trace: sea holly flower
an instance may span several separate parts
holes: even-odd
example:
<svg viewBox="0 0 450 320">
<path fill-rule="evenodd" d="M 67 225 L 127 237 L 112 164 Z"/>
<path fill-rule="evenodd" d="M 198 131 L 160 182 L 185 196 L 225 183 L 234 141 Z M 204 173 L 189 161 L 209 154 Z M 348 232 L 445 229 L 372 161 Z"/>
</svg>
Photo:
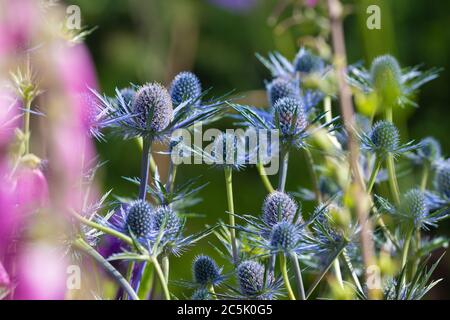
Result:
<svg viewBox="0 0 450 320">
<path fill-rule="evenodd" d="M 255 261 L 247 260 L 240 263 L 236 270 L 236 274 L 239 285 L 240 293 L 243 298 L 253 300 L 270 300 L 276 297 L 279 293 L 280 284 L 279 280 L 275 279 L 272 273 L 267 273 L 263 265 Z"/>
<path fill-rule="evenodd" d="M 392 122 L 386 121 L 380 121 L 375 123 L 370 133 L 369 134 L 363 133 L 360 136 L 363 150 L 375 153 L 379 159 L 384 159 L 388 155 L 397 156 L 419 148 L 421 144 L 416 144 L 412 141 L 402 145 L 400 143 L 400 136 L 397 128 Z"/>
<path fill-rule="evenodd" d="M 172 82 L 170 89 L 170 93 L 172 98 L 173 105 L 177 106 L 186 101 L 189 101 L 196 107 L 200 106 L 201 103 L 202 89 L 200 81 L 196 75 L 190 72 L 181 72 L 176 76 Z"/>
<path fill-rule="evenodd" d="M 193 264 L 193 276 L 195 283 L 201 286 L 206 287 L 219 285 L 224 279 L 222 275 L 222 269 L 218 267 L 216 263 L 213 259 L 209 257 L 204 255 L 200 255 L 195 258 Z"/>
<path fill-rule="evenodd" d="M 426 83 L 438 77 L 439 69 L 434 68 L 426 71 L 420 71 L 419 67 L 405 68 L 402 69 L 396 59 L 388 54 L 374 59 L 369 71 L 363 67 L 359 67 L 353 66 L 349 67 L 349 76 L 348 80 L 350 84 L 365 94 L 376 93 L 379 97 L 384 105 L 391 107 L 397 105 L 403 106 L 410 105 L 417 106 L 410 98 L 417 90 L 420 87 Z"/>
<path fill-rule="evenodd" d="M 299 208 L 297 204 L 294 199 L 287 194 L 279 191 L 275 191 L 267 196 L 263 204 L 262 210 L 262 214 L 261 219 L 266 226 L 270 229 L 276 224 L 284 221 L 289 222 L 293 222 L 295 217 L 299 214 Z"/>
<path fill-rule="evenodd" d="M 437 162 L 435 176 L 433 186 L 434 184 L 434 191 L 425 191 L 425 196 L 430 210 L 441 210 L 447 208 L 446 212 L 449 212 L 450 198 L 450 162 L 447 158 L 447 160 L 442 160 Z"/>
<path fill-rule="evenodd" d="M 427 165 L 431 167 L 435 166 L 441 159 L 442 154 L 441 153 L 441 146 L 439 142 L 435 139 L 431 137 L 428 137 L 421 140 L 420 144 L 420 148 L 416 149 L 411 152 L 406 154 L 406 157 L 412 160 L 415 165 Z"/>
<path fill-rule="evenodd" d="M 311 53 L 311 51 L 304 48 L 301 48 L 299 52 L 298 52 L 296 56 L 293 64 L 297 72 L 304 73 L 322 72 L 325 68 L 325 63 L 323 59 L 318 56 Z"/>
<path fill-rule="evenodd" d="M 299 85 L 298 81 L 294 80 L 289 80 L 282 78 L 276 78 L 270 82 L 266 84 L 266 88 L 268 96 L 269 104 L 274 109 L 276 104 L 281 98 L 300 98 Z"/>
</svg>

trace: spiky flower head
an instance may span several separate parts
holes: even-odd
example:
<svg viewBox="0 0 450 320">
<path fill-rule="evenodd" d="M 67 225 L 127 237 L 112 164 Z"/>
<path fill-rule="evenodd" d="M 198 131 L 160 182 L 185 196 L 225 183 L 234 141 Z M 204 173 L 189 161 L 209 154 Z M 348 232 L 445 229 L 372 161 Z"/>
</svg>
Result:
<svg viewBox="0 0 450 320">
<path fill-rule="evenodd" d="M 232 168 L 233 169 L 239 169 L 246 164 L 249 156 L 242 137 L 234 133 L 229 132 L 225 132 L 218 135 L 215 139 L 212 146 L 211 152 L 212 160 L 215 165 Z"/>
<path fill-rule="evenodd" d="M 428 158 L 430 162 L 437 160 L 441 157 L 441 147 L 439 142 L 435 139 L 431 137 L 426 137 L 428 138 L 424 138 L 421 142 L 421 147 L 418 152 L 422 154 L 424 158 Z"/>
<path fill-rule="evenodd" d="M 283 78 L 276 78 L 266 86 L 267 88 L 268 96 L 271 108 L 272 107 L 273 109 L 275 105 L 280 99 L 288 97 L 293 98 L 299 97 L 299 93 L 298 84 Z"/>
<path fill-rule="evenodd" d="M 384 104 L 392 106 L 396 104 L 402 93 L 402 72 L 398 62 L 395 58 L 389 55 L 383 55 L 374 59 L 371 66 L 370 74 L 372 85 Z"/>
<path fill-rule="evenodd" d="M 167 90 L 161 85 L 157 83 L 150 83 L 141 87 L 138 91 L 132 103 L 132 111 L 137 115 L 135 119 L 141 127 L 143 127 L 152 132 L 157 133 L 163 131 L 170 123 L 173 113 L 172 100 Z"/>
<path fill-rule="evenodd" d="M 412 189 L 406 193 L 402 201 L 401 205 L 402 213 L 405 218 L 409 218 L 415 225 L 420 225 L 423 219 L 428 215 L 428 211 L 427 202 L 424 193 L 418 189 Z"/>
<path fill-rule="evenodd" d="M 450 164 L 446 163 L 438 167 L 436 174 L 435 181 L 438 192 L 447 198 L 450 198 Z"/>
<path fill-rule="evenodd" d="M 177 106 L 183 102 L 188 100 L 195 101 L 195 105 L 198 106 L 200 103 L 200 97 L 202 93 L 201 85 L 200 81 L 196 75 L 190 72 L 181 72 L 176 76 L 172 82 L 170 89 L 170 94 L 174 105 Z"/>
<path fill-rule="evenodd" d="M 324 61 L 318 56 L 314 54 L 310 51 L 306 49 L 302 48 L 298 53 L 294 61 L 294 66 L 296 71 L 304 73 L 309 73 L 321 71 L 324 67 Z"/>
<path fill-rule="evenodd" d="M 181 230 L 182 225 L 181 221 L 177 214 L 168 206 L 159 206 L 154 210 L 153 217 L 153 226 L 154 230 L 159 232 L 164 231 L 167 233 L 177 233 Z"/>
<path fill-rule="evenodd" d="M 205 300 L 211 300 L 211 295 L 207 289 L 205 288 L 199 288 L 201 289 L 197 289 L 193 294 L 191 298 L 191 300 L 198 300 L 196 301 Z"/>
<path fill-rule="evenodd" d="M 285 221 L 288 222 L 293 222 L 298 209 L 297 203 L 287 194 L 279 191 L 275 191 L 267 196 L 263 204 L 262 211 L 262 219 L 267 226 L 272 227 L 279 222 Z"/>
<path fill-rule="evenodd" d="M 297 245 L 300 237 L 299 230 L 296 226 L 289 222 L 283 221 L 273 226 L 270 237 L 270 244 L 273 250 L 281 250 L 287 252 L 289 252 L 294 249 Z"/>
<path fill-rule="evenodd" d="M 290 136 L 298 134 L 306 129 L 307 125 L 308 125 L 307 118 L 302 101 L 298 99 L 286 97 L 281 99 L 276 102 L 274 109 L 276 118 L 278 119 L 280 131 L 283 136 Z"/>
<path fill-rule="evenodd" d="M 127 106 L 131 106 L 134 98 L 135 98 L 136 94 L 136 91 L 131 87 L 127 87 L 120 90 L 119 93 Z"/>
<path fill-rule="evenodd" d="M 240 288 L 241 293 L 245 296 L 250 297 L 256 297 L 261 294 L 265 286 L 264 280 L 265 276 L 265 270 L 263 266 L 259 263 L 254 261 L 247 260 L 242 262 L 237 269 L 237 275 L 238 281 Z"/>
<path fill-rule="evenodd" d="M 193 263 L 193 273 L 194 281 L 198 284 L 202 286 L 212 285 L 216 285 L 218 283 L 222 280 L 221 273 L 221 269 L 217 265 L 215 261 L 209 257 L 204 255 L 196 257 Z"/>
<path fill-rule="evenodd" d="M 374 126 L 371 133 L 370 137 L 372 142 L 376 148 L 376 150 L 382 154 L 390 153 L 394 151 L 398 148 L 400 139 L 398 130 L 394 124 L 390 122 L 386 121 L 378 121 Z"/>
<path fill-rule="evenodd" d="M 126 216 L 126 226 L 129 232 L 139 238 L 145 238 L 149 236 L 154 229 L 154 221 L 152 213 L 152 208 L 150 204 L 143 200 L 137 200 L 129 204 L 127 209 Z"/>
</svg>

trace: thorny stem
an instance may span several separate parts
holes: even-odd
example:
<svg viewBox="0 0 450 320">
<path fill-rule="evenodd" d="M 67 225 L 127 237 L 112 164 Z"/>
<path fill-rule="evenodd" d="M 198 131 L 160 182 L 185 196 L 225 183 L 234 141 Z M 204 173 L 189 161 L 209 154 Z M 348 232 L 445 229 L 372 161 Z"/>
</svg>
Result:
<svg viewBox="0 0 450 320">
<path fill-rule="evenodd" d="M 314 167 L 314 161 L 310 150 L 306 148 L 305 147 L 304 152 L 308 169 L 309 170 L 313 185 L 314 192 L 316 197 L 316 199 L 319 204 L 322 203 L 322 196 L 320 191 L 319 180 Z"/>
<path fill-rule="evenodd" d="M 231 246 L 232 250 L 233 261 L 236 265 L 238 262 L 238 253 L 236 239 L 235 221 L 234 210 L 233 190 L 232 179 L 232 168 L 225 168 L 225 177 L 227 197 L 228 210 L 230 227 Z"/>
<path fill-rule="evenodd" d="M 291 260 L 293 264 L 296 281 L 297 283 L 298 295 L 300 298 L 300 300 L 306 300 L 306 298 L 303 281 L 302 277 L 301 270 L 298 260 L 297 254 L 295 252 L 291 253 Z"/>
<path fill-rule="evenodd" d="M 260 176 L 262 182 L 268 193 L 271 193 L 275 190 L 274 189 L 270 181 L 267 176 L 264 166 L 265 165 L 261 162 L 258 162 L 257 165 L 257 169 Z"/>
<path fill-rule="evenodd" d="M 365 205 L 367 195 L 364 191 L 364 186 L 361 174 L 359 168 L 359 155 L 358 144 L 353 132 L 354 124 L 354 114 L 351 95 L 351 91 L 346 80 L 346 52 L 344 35 L 342 23 L 342 17 L 343 9 L 339 0 L 327 0 L 335 59 L 338 83 L 340 103 L 343 118 L 345 126 L 349 139 L 349 161 L 351 170 L 354 176 L 353 198 L 356 199 L 355 204 L 356 213 L 361 227 L 360 237 L 366 280 L 370 276 L 368 273 L 369 267 L 375 264 L 375 259 L 374 246 L 372 238 L 372 226 L 368 217 L 368 210 Z M 368 293 L 370 299 L 378 299 L 381 295 L 380 291 L 369 289 Z"/>
<path fill-rule="evenodd" d="M 280 254 L 280 267 L 285 285 L 288 295 L 290 300 L 296 300 L 296 298 L 293 292 L 290 282 L 287 270 L 287 266 L 286 259 L 284 255 L 285 254 Z"/>
<path fill-rule="evenodd" d="M 279 178 L 278 191 L 284 192 L 286 183 L 288 167 L 289 157 L 289 152 L 287 151 L 281 151 L 281 165 L 280 169 Z"/>
<path fill-rule="evenodd" d="M 105 269 L 112 277 L 124 290 L 132 300 L 139 300 L 139 298 L 126 279 L 102 256 L 87 243 L 83 239 L 79 238 L 74 242 L 74 246 L 80 250 L 84 252 L 91 257 Z"/>
<path fill-rule="evenodd" d="M 139 194 L 139 199 L 144 200 L 145 200 L 147 192 L 148 179 L 148 175 L 150 162 L 150 158 L 151 140 L 147 139 L 144 139 L 143 144 L 142 156 L 141 165 L 140 179 Z"/>
</svg>

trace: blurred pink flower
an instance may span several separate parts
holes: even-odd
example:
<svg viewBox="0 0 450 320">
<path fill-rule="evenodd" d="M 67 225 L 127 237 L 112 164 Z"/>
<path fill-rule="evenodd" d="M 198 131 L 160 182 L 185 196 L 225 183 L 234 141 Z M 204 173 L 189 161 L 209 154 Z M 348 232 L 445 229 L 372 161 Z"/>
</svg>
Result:
<svg viewBox="0 0 450 320">
<path fill-rule="evenodd" d="M 12 93 L 6 90 L 0 88 L 0 153 L 2 148 L 10 142 L 12 138 L 14 133 L 14 129 L 18 127 L 20 123 L 20 119 L 21 115 L 18 111 L 19 107 L 19 103 L 18 99 L 14 97 Z"/>
<path fill-rule="evenodd" d="M 47 205 L 49 198 L 47 180 L 41 170 L 37 168 L 35 169 L 25 167 L 20 169 L 16 176 L 16 184 L 15 188 L 14 193 L 16 197 L 16 203 L 18 207 L 21 212 L 26 212 L 30 209 L 42 207 Z"/>
<path fill-rule="evenodd" d="M 9 276 L 4 267 L 1 261 L 0 262 L 0 289 L 3 288 L 8 288 L 10 285 L 10 280 Z"/>
<path fill-rule="evenodd" d="M 0 179 L 3 183 L 0 183 L 0 256 L 5 253 L 9 244 L 10 239 L 16 220 L 20 218 L 16 211 L 17 208 L 14 202 L 14 190 L 13 185 L 8 177 L 10 173 L 9 166 L 5 162 L 0 159 Z"/>
<path fill-rule="evenodd" d="M 21 249 L 17 262 L 17 286 L 15 294 L 15 299 L 22 300 L 60 300 L 64 299 L 66 290 L 67 272 L 67 265 L 62 251 L 48 244 L 34 244 Z"/>
<path fill-rule="evenodd" d="M 315 7 L 318 3 L 319 0 L 306 0 L 306 5 L 310 7 Z"/>
</svg>

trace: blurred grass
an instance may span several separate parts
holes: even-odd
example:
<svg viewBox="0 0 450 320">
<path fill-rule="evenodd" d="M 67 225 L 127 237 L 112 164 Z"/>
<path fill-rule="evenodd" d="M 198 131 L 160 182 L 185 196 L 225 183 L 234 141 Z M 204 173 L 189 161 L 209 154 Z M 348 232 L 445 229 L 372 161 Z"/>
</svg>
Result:
<svg viewBox="0 0 450 320">
<path fill-rule="evenodd" d="M 78 4 L 82 9 L 83 24 L 99 27 L 86 41 L 94 57 L 102 90 L 111 95 L 115 88 L 126 86 L 130 83 L 140 84 L 149 81 L 159 81 L 167 85 L 175 74 L 183 70 L 191 70 L 198 74 L 205 88 L 213 87 L 212 93 L 217 96 L 234 89 L 240 92 L 262 89 L 269 75 L 254 56 L 256 51 L 264 54 L 275 49 L 292 58 L 296 51 L 298 34 L 309 30 L 298 30 L 294 27 L 281 34 L 276 34 L 267 22 L 276 2 L 272 0 L 260 0 L 251 11 L 237 13 L 214 6 L 209 1 L 179 0 L 175 1 L 103 0 L 73 0 L 70 4 Z M 402 131 L 403 139 L 433 136 L 441 141 L 444 155 L 448 155 L 450 147 L 448 124 L 449 81 L 450 33 L 444 31 L 448 29 L 450 6 L 449 1 L 405 0 L 364 0 L 344 2 L 357 5 L 352 7 L 354 13 L 346 20 L 345 27 L 349 63 L 360 61 L 370 62 L 374 56 L 385 53 L 395 54 L 403 66 L 415 65 L 423 62 L 426 67 L 439 66 L 445 69 L 440 78 L 425 86 L 418 97 L 419 109 L 402 112 Z M 139 149 L 136 143 L 109 137 L 107 143 L 97 144 L 101 159 L 110 161 L 102 172 L 103 189 L 108 190 L 113 187 L 115 195 L 130 196 L 137 193 L 136 188 L 123 180 L 120 176 L 136 176 L 139 171 Z M 200 230 L 206 224 L 213 224 L 220 218 L 225 219 L 226 203 L 223 172 L 199 165 L 183 166 L 179 171 L 178 182 L 202 174 L 201 182 L 209 182 L 209 186 L 200 193 L 204 201 L 192 209 L 206 216 L 189 221 L 189 232 Z M 256 170 L 252 168 L 234 175 L 236 212 L 258 214 L 266 192 L 259 180 Z M 214 253 L 208 243 L 211 238 L 204 241 L 172 264 L 173 268 L 171 278 L 176 279 L 190 279 L 190 262 L 195 254 L 204 253 L 213 255 L 220 264 L 225 264 L 223 258 Z M 310 187 L 310 180 L 301 154 L 293 154 L 291 162 L 287 190 L 295 190 L 300 183 L 304 187 Z M 382 29 L 370 31 L 365 26 L 367 4 L 379 4 L 382 9 Z M 448 282 L 443 282 L 436 291 L 442 297 L 448 297 Z M 448 276 L 448 258 L 442 265 L 441 276 Z M 449 235 L 449 224 L 445 222 L 438 232 Z M 305 211 L 311 207 L 306 203 Z M 175 290 L 177 296 L 181 291 Z"/>
</svg>

